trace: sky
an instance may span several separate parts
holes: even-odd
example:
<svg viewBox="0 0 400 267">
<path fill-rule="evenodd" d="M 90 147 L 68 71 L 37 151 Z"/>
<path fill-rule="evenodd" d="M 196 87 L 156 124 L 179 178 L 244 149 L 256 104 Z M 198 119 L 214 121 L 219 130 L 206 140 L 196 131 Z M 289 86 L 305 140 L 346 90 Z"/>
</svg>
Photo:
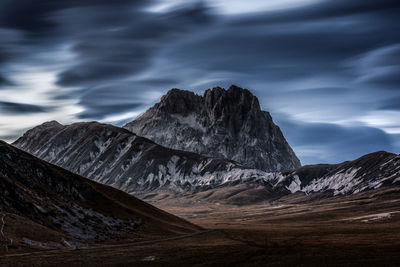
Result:
<svg viewBox="0 0 400 267">
<path fill-rule="evenodd" d="M 11 142 L 27 130 L 46 121 L 53 120 L 66 124 L 78 121 L 100 121 L 120 126 L 133 119 L 155 103 L 171 88 L 187 89 L 202 94 L 205 89 L 218 86 L 227 87 L 234 84 L 248 89 L 259 98 L 262 109 L 269 111 L 303 164 L 322 163 L 335 163 L 356 158 L 364 154 L 380 150 L 400 153 L 400 2 L 396 0 L 246 0 L 216 0 L 210 1 L 154 0 L 0 0 L 0 139 Z"/>
</svg>

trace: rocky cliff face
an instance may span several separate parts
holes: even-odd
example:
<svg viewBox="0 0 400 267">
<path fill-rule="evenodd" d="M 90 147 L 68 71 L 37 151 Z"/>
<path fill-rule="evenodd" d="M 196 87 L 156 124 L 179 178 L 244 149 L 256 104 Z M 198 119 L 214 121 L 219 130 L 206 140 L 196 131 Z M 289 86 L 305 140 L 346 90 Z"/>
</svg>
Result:
<svg viewBox="0 0 400 267">
<path fill-rule="evenodd" d="M 233 160 L 245 166 L 266 171 L 276 171 L 291 170 L 300 167 L 300 162 L 287 142 L 279 128 L 273 121 L 269 113 L 261 110 L 258 100 L 250 91 L 232 85 L 228 90 L 218 87 L 211 90 L 206 90 L 202 97 L 191 92 L 177 89 L 170 90 L 159 102 L 133 121 L 125 125 L 124 128 L 164 146 L 175 149 L 194 152 L 203 155 Z"/>
</svg>

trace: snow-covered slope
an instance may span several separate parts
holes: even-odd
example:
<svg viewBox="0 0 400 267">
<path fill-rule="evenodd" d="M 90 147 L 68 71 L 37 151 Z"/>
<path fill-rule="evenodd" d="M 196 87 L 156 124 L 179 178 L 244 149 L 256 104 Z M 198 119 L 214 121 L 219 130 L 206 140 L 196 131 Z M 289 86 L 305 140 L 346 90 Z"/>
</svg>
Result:
<svg viewBox="0 0 400 267">
<path fill-rule="evenodd" d="M 256 180 L 266 176 L 265 172 L 259 170 L 246 168 L 232 161 L 218 158 L 205 157 L 194 153 L 170 149 L 156 144 L 148 139 L 138 136 L 127 130 L 110 125 L 95 122 L 83 123 L 77 123 L 65 126 L 53 121 L 41 125 L 30 130 L 17 140 L 13 145 L 47 161 L 99 182 L 110 185 L 130 193 L 140 190 L 150 190 L 162 187 L 178 190 L 204 190 L 208 188 L 228 183 L 236 183 L 242 181 Z"/>
<path fill-rule="evenodd" d="M 400 186 L 400 155 L 395 154 L 382 151 L 377 152 L 365 155 L 355 160 L 333 165 L 311 165 L 302 167 L 292 172 L 285 173 L 281 183 L 293 193 L 299 191 L 307 193 L 320 192 L 330 192 L 334 195 L 356 193 L 368 190 L 375 189 L 385 186 Z"/>
<path fill-rule="evenodd" d="M 261 110 L 258 100 L 250 91 L 232 85 L 228 90 L 218 87 L 206 90 L 202 97 L 191 92 L 177 89 L 170 90 L 159 102 L 133 121 L 123 127 L 141 136 L 146 137 L 159 144 L 170 148 L 193 152 L 204 155 L 229 159 L 236 161 L 246 166 L 266 171 L 277 171 L 292 170 L 300 167 L 300 162 L 287 142 L 279 128 L 273 121 L 269 113 Z"/>
</svg>

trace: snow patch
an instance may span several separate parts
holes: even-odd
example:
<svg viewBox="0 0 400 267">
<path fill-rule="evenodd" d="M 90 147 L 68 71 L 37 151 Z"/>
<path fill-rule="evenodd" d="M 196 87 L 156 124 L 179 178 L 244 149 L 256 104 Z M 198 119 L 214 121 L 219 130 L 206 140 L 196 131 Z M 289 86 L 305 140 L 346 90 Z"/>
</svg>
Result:
<svg viewBox="0 0 400 267">
<path fill-rule="evenodd" d="M 354 187 L 362 182 L 361 178 L 355 178 L 358 170 L 362 167 L 357 168 L 349 168 L 348 170 L 344 170 L 331 176 L 324 177 L 312 180 L 310 184 L 304 187 L 301 191 L 307 193 L 314 192 L 318 192 L 332 190 L 334 191 L 334 195 L 343 194 L 349 193 Z"/>
<path fill-rule="evenodd" d="M 286 187 L 291 193 L 294 193 L 298 191 L 301 191 L 301 182 L 298 175 L 294 175 L 293 178 L 294 178 L 290 185 Z"/>
</svg>

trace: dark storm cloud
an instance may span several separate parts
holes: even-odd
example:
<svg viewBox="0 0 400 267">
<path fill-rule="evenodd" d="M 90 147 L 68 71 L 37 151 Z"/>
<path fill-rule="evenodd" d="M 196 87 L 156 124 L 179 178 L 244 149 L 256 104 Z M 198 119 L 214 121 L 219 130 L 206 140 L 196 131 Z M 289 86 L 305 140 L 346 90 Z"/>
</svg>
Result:
<svg viewBox="0 0 400 267">
<path fill-rule="evenodd" d="M 399 64 L 399 68 L 395 68 L 386 70 L 385 72 L 372 75 L 365 80 L 363 81 L 370 84 L 374 84 L 388 88 L 392 88 L 400 91 L 400 66 Z"/>
<path fill-rule="evenodd" d="M 93 31 L 98 30 L 104 33 L 101 37 L 106 41 L 107 30 L 117 24 L 121 26 L 128 21 L 127 18 L 132 19 L 139 9 L 151 3 L 153 1 L 131 0 L 117 0 L 113 1 L 99 0 L 62 0 L 58 1 L 42 0 L 5 0 L 0 2 L 0 37 L 2 41 L 0 44 L 0 66 L 18 60 L 33 64 L 40 64 L 40 62 L 34 62 L 28 58 L 35 54 L 50 51 L 64 44 L 71 44 L 81 41 L 80 37 L 84 36 L 88 37 Z M 106 68 L 98 65 L 99 70 L 110 71 L 111 68 Z M 66 79 L 70 76 L 74 77 L 73 73 L 66 72 Z M 90 71 L 86 70 L 87 77 L 94 76 Z M 58 17 L 64 13 L 72 15 L 68 17 Z M 80 76 L 75 74 L 78 80 L 86 80 Z M 113 49 L 117 46 L 111 46 L 106 49 Z M 80 68 L 81 72 L 86 69 Z M 88 65 L 90 68 L 91 61 Z"/>
<path fill-rule="evenodd" d="M 14 59 L 20 55 L 20 45 L 22 36 L 21 33 L 13 29 L 9 29 L 0 27 L 0 67 L 4 64 Z M 3 81 L 7 81 L 8 79 L 5 75 L 4 68 L 1 68 L 2 72 L 0 74 L 3 78 Z"/>
<path fill-rule="evenodd" d="M 141 4 L 145 1 L 139 0 L 115 0 L 111 1 L 105 0 L 59 0 L 55 1 L 51 0 L 3 0 L 0 4 L 0 26 L 6 28 L 12 28 L 29 31 L 30 32 L 42 32 L 54 28 L 58 26 L 55 21 L 50 20 L 50 16 L 51 14 L 60 10 L 78 7 L 95 7 L 99 6 L 123 8 L 134 4 L 137 5 Z"/>
<path fill-rule="evenodd" d="M 10 102 L 4 101 L 0 101 L 0 111 L 1 113 L 10 114 L 19 114 L 36 113 L 40 113 L 49 111 L 49 108 L 37 105 L 20 103 Z"/>
<path fill-rule="evenodd" d="M 264 14 L 247 17 L 232 17 L 223 27 L 204 33 L 203 38 L 199 37 L 182 44 L 172 51 L 170 57 L 179 59 L 183 64 L 192 64 L 198 68 L 247 73 L 262 72 L 269 79 L 281 79 L 287 77 L 295 78 L 308 75 L 325 73 L 345 75 L 353 74 L 346 64 L 346 60 L 350 60 L 354 57 L 379 47 L 392 44 L 400 41 L 398 21 L 400 16 L 392 10 L 398 9 L 399 4 L 392 1 L 385 1 L 382 5 L 376 1 L 328 1 L 295 10 Z"/>
<path fill-rule="evenodd" d="M 0 74 L 0 86 L 1 86 L 8 83 L 6 79 L 2 76 Z"/>
<path fill-rule="evenodd" d="M 341 41 L 333 42 L 333 40 L 338 39 L 338 34 L 321 32 L 314 32 L 306 33 L 302 32 L 274 33 L 261 34 L 256 31 L 247 31 L 239 34 L 234 27 L 233 29 L 225 29 L 210 36 L 202 40 L 196 40 L 184 43 L 172 52 L 169 56 L 182 62 L 198 68 L 206 69 L 254 74 L 256 73 L 260 74 L 264 73 L 269 79 L 280 79 L 289 76 L 293 78 L 311 74 L 317 70 L 326 72 L 341 71 L 340 67 L 335 59 L 338 57 L 348 57 L 352 55 L 354 51 L 348 51 L 349 42 L 346 41 L 346 36 L 340 33 L 341 37 Z M 347 38 L 351 39 L 350 34 Z"/>
<path fill-rule="evenodd" d="M 99 86 L 88 89 L 80 96 L 79 104 L 85 107 L 85 111 L 80 113 L 79 117 L 83 119 L 92 119 L 101 120 L 113 114 L 120 114 L 143 109 L 155 100 L 147 98 L 145 93 L 165 85 L 165 89 L 173 88 L 177 81 L 172 79 L 160 79 L 152 78 L 141 81 L 133 81 L 121 82 L 118 87 L 110 86 Z M 131 95 L 135 97 L 125 97 L 128 95 Z M 81 90 L 76 93 L 80 94 Z"/>
<path fill-rule="evenodd" d="M 4 86 L 8 86 L 12 85 L 12 82 L 10 81 L 0 74 L 0 89 Z"/>
<path fill-rule="evenodd" d="M 81 85 L 87 83 L 92 83 L 99 84 L 102 80 L 119 79 L 131 75 L 136 74 L 148 68 L 155 53 L 172 40 L 201 26 L 210 23 L 211 19 L 207 12 L 207 8 L 202 5 L 193 5 L 163 14 L 136 13 L 134 18 L 129 17 L 126 21 L 122 21 L 120 25 L 113 25 L 113 30 L 105 29 L 92 33 L 87 37 L 79 38 L 72 51 L 78 55 L 80 63 L 59 74 L 58 84 L 66 86 L 77 85 Z"/>
<path fill-rule="evenodd" d="M 400 97 L 396 97 L 398 98 L 392 98 L 388 99 L 383 103 L 379 107 L 379 109 L 386 110 L 396 110 L 400 111 Z"/>
<path fill-rule="evenodd" d="M 359 70 L 362 76 L 360 77 L 361 82 L 378 86 L 382 88 L 399 90 L 400 80 L 400 44 L 394 44 L 396 45 L 388 46 L 383 48 L 377 49 L 367 54 L 362 58 L 355 63 L 360 65 Z"/>
</svg>

